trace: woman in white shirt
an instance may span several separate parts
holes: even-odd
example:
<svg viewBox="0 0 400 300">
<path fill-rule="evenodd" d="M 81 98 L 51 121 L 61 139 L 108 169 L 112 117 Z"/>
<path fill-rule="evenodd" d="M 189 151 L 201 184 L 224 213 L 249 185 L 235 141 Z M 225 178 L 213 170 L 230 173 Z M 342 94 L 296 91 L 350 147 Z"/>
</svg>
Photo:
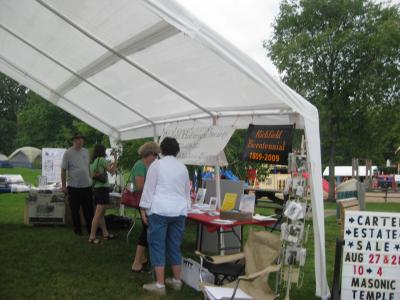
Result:
<svg viewBox="0 0 400 300">
<path fill-rule="evenodd" d="M 182 284 L 180 279 L 181 267 L 181 244 L 183 237 L 187 212 L 190 205 L 190 192 L 189 177 L 187 169 L 184 164 L 175 157 L 179 152 L 179 145 L 175 138 L 166 137 L 160 144 L 161 152 L 163 158 L 155 162 L 149 167 L 140 203 L 142 218 L 144 222 L 148 224 L 148 240 L 151 265 L 155 268 L 156 282 L 143 285 L 145 290 L 161 295 L 165 295 L 165 283 L 176 290 L 181 290 Z M 174 277 L 165 279 L 165 267 L 166 259 L 171 266 Z"/>
</svg>

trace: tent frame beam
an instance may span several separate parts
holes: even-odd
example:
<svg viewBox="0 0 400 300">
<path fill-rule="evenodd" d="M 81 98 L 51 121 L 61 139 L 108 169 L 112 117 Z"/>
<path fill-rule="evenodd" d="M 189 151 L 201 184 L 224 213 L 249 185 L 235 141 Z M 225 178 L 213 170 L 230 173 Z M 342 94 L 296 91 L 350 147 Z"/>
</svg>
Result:
<svg viewBox="0 0 400 300">
<path fill-rule="evenodd" d="M 63 95 L 61 95 L 57 94 L 57 92 L 38 79 L 34 77 L 30 74 L 23 70 L 19 67 L 5 58 L 1 55 L 0 54 L 0 59 L 8 65 L 13 69 L 17 71 L 43 87 L 51 92 L 56 94 L 62 99 L 63 99 L 77 110 L 80 111 L 85 114 L 96 120 L 103 125 L 108 128 L 110 132 L 103 132 L 104 134 L 113 136 L 113 137 L 117 136 L 119 139 L 119 133 L 117 129 L 103 120 L 100 119 L 95 115 L 84 109 L 80 107 L 75 104 L 70 100 Z M 49 100 L 50 103 L 57 104 L 52 101 Z M 114 134 L 111 133 L 114 132 Z"/>
<path fill-rule="evenodd" d="M 237 111 L 230 114 L 219 114 L 216 120 L 226 117 L 254 117 L 271 116 L 282 115 L 286 115 L 290 116 L 293 115 L 297 115 L 297 113 L 292 111 L 282 112 L 243 112 Z M 194 121 L 199 120 L 206 119 L 215 120 L 209 116 L 200 115 L 202 116 L 190 116 L 179 118 L 166 120 L 154 121 L 154 125 L 163 125 L 171 123 L 178 123 L 184 121 Z M 126 128 L 118 127 L 119 132 L 126 132 L 132 130 L 139 129 L 147 127 L 150 127 L 150 124 L 143 124 Z"/>
<path fill-rule="evenodd" d="M 44 1 L 42 0 L 36 0 L 37 4 L 38 3 L 58 17 L 63 20 L 67 23 L 86 36 L 90 39 L 117 56 L 122 60 L 126 62 L 133 67 L 145 74 L 149 77 L 180 97 L 212 117 L 216 116 L 216 114 L 204 107 L 200 105 L 195 101 L 174 87 L 164 81 L 153 73 L 147 70 L 132 60 L 126 57 L 105 43 L 82 27 L 78 25 L 69 18 Z"/>
<path fill-rule="evenodd" d="M 139 112 L 133 109 L 126 104 L 109 93 L 96 85 L 79 74 L 50 55 L 37 47 L 2 24 L 0 24 L 0 28 L 19 40 L 37 52 L 67 71 L 73 74 L 77 77 L 101 93 L 112 99 L 118 103 L 125 108 L 139 116 L 149 122 L 153 124 L 153 121 Z M 59 93 L 55 93 L 56 95 Z"/>
<path fill-rule="evenodd" d="M 116 46 L 114 49 L 122 54 L 128 56 L 145 49 L 179 33 L 177 29 L 164 21 L 161 21 Z M 106 53 L 80 69 L 77 73 L 82 77 L 87 79 L 88 78 L 94 76 L 103 70 L 109 67 L 122 59 L 110 52 L 106 52 Z M 67 93 L 82 82 L 79 77 L 73 76 L 68 79 L 57 88 L 58 93 L 63 95 Z"/>
</svg>

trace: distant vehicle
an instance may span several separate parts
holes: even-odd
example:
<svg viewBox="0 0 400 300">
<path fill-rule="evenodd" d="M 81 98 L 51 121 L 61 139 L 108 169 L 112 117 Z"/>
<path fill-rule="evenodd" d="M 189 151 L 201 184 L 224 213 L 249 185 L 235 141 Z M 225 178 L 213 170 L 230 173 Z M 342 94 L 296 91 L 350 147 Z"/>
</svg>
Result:
<svg viewBox="0 0 400 300">
<path fill-rule="evenodd" d="M 395 180 L 395 176 L 393 175 L 378 175 L 377 180 L 378 178 L 378 187 L 383 190 L 390 189 L 390 188 L 393 190 L 397 190 L 397 184 Z"/>
</svg>

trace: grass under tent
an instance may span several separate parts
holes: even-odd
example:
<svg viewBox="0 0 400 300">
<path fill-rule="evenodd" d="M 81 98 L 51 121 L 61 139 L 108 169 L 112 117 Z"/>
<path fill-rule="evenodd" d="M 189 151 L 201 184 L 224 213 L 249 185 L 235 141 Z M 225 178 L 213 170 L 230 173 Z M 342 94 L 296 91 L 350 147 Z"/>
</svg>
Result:
<svg viewBox="0 0 400 300">
<path fill-rule="evenodd" d="M 23 224 L 25 200 L 26 194 L 0 194 L 0 299 L 134 299 L 159 299 L 159 297 L 144 292 L 140 286 L 152 280 L 151 275 L 132 273 L 130 268 L 134 253 L 138 229 L 132 235 L 128 244 L 125 238 L 126 231 L 117 232 L 118 239 L 104 242 L 100 245 L 88 245 L 86 236 L 78 237 L 74 235 L 71 228 L 58 226 L 28 226 Z M 315 299 L 313 233 L 311 227 L 307 250 L 307 261 L 304 270 L 304 282 L 301 288 L 292 287 L 290 295 L 292 299 Z M 328 282 L 331 287 L 335 252 L 335 241 L 338 236 L 339 230 L 335 216 L 325 218 L 327 270 Z M 189 224 L 186 229 L 183 247 L 184 256 L 195 258 L 194 254 L 195 246 L 195 224 Z M 0 169 L 0 174 L 21 174 L 28 183 L 36 184 L 40 170 L 16 169 Z M 167 299 L 203 299 L 202 294 L 195 291 L 187 286 L 180 292 L 167 291 Z M 373 211 L 400 211 L 400 204 L 377 204 L 367 203 L 367 209 Z M 326 208 L 335 210 L 335 204 L 327 203 Z M 261 209 L 257 209 L 259 213 L 268 213 Z M 284 299 L 284 290 L 279 298 Z"/>
</svg>

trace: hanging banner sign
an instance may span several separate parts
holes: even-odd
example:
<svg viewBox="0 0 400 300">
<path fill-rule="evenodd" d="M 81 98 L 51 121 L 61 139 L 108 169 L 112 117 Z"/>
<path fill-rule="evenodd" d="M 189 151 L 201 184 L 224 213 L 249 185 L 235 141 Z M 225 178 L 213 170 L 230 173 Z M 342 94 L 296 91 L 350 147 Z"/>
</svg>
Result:
<svg viewBox="0 0 400 300">
<path fill-rule="evenodd" d="M 242 154 L 242 160 L 259 162 L 261 163 L 288 164 L 288 155 L 292 150 L 292 145 L 294 126 L 292 125 L 277 125 L 273 126 L 261 125 L 254 125 L 250 124 L 246 135 L 244 147 Z"/>
<path fill-rule="evenodd" d="M 176 138 L 180 146 L 180 151 L 177 157 L 179 159 L 185 164 L 194 165 L 227 165 L 226 157 L 223 151 L 224 148 L 228 142 L 235 130 L 233 127 L 212 126 L 208 127 L 178 128 L 169 129 L 167 128 L 163 130 L 160 140 L 160 143 L 166 136 Z"/>
<path fill-rule="evenodd" d="M 346 211 L 345 218 L 344 236 L 345 244 L 343 250 L 343 269 L 342 273 L 341 300 L 358 299 L 385 300 L 394 300 L 400 299 L 400 213 L 364 212 L 366 211 Z"/>
</svg>

